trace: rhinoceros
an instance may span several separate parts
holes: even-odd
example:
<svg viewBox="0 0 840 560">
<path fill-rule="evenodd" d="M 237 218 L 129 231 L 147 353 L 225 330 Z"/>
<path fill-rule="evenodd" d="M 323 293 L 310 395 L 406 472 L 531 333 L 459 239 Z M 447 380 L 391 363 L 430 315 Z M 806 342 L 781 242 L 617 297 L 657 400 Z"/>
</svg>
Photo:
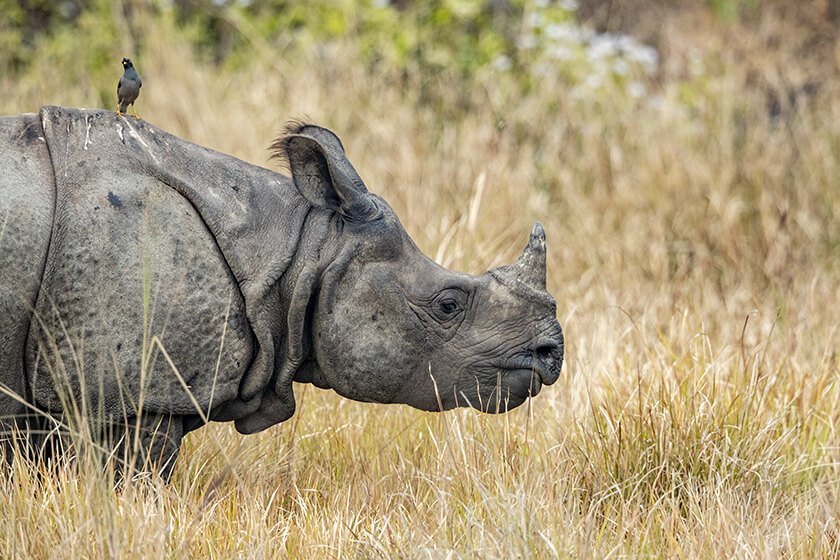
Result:
<svg viewBox="0 0 840 560">
<path fill-rule="evenodd" d="M 513 409 L 558 379 L 564 355 L 564 339 L 553 298 L 546 291 L 545 233 L 537 222 L 519 261 L 475 277 L 443 268 L 421 253 L 385 200 L 367 190 L 335 133 L 313 124 L 292 123 L 271 147 L 290 173 L 286 176 L 191 143 L 144 122 L 101 110 L 45 107 L 38 113 L 0 118 L 0 411 L 5 433 L 41 418 L 59 419 L 79 413 L 117 431 L 139 426 L 142 455 L 162 471 L 171 468 L 184 434 L 211 421 L 233 421 L 239 433 L 254 433 L 290 418 L 296 408 L 292 382 L 311 383 L 357 401 L 406 404 L 429 412 L 469 406 L 491 413 Z"/>
</svg>

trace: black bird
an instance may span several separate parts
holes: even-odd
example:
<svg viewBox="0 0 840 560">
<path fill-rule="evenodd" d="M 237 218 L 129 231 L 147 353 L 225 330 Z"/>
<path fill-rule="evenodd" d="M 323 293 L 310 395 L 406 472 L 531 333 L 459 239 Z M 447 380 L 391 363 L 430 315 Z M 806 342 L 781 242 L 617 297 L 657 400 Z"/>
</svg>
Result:
<svg viewBox="0 0 840 560">
<path fill-rule="evenodd" d="M 124 73 L 118 83 L 117 90 L 118 102 L 117 113 L 121 115 L 126 112 L 129 105 L 132 105 L 133 117 L 138 118 L 134 104 L 138 97 L 142 86 L 142 81 L 135 69 L 132 62 L 129 58 L 122 58 L 122 64 L 124 68 Z"/>
</svg>

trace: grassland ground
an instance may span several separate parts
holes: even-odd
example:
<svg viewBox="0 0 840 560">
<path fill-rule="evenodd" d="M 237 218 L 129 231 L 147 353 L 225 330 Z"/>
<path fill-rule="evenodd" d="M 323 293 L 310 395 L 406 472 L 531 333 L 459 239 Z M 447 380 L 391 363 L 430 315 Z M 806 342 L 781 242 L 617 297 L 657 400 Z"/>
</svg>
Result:
<svg viewBox="0 0 840 560">
<path fill-rule="evenodd" d="M 287 118 L 305 116 L 340 133 L 348 154 L 371 190 L 387 198 L 420 248 L 446 266 L 474 273 L 515 259 L 534 220 L 542 221 L 548 234 L 548 289 L 558 300 L 558 317 L 566 332 L 567 355 L 560 381 L 518 410 L 495 417 L 464 410 L 438 415 L 401 407 L 355 403 L 310 386 L 297 386 L 298 411 L 290 421 L 254 436 L 239 436 L 230 425 L 213 424 L 188 436 L 171 485 L 141 478 L 114 493 L 113 476 L 86 460 L 36 467 L 18 457 L 0 486 L 0 558 L 608 558 L 619 557 L 728 558 L 840 558 L 840 162 L 840 86 L 829 78 L 809 102 L 779 115 L 767 110 L 766 91 L 754 85 L 748 60 L 721 58 L 714 72 L 691 85 L 666 80 L 641 99 L 616 94 L 580 99 L 570 95 L 561 79 L 546 75 L 525 94 L 503 81 L 479 80 L 456 96 L 469 108 L 444 115 L 450 93 L 441 90 L 438 104 L 423 103 L 417 85 L 357 64 L 352 41 L 292 59 L 272 56 L 267 45 L 243 68 L 223 71 L 196 58 L 189 45 L 160 25 L 147 28 L 144 51 L 134 58 L 145 82 L 136 108 L 147 121 L 196 142 L 269 167 L 267 148 Z M 41 104 L 97 105 L 96 88 L 70 60 L 45 57 L 24 79 L 0 78 L 0 113 L 36 111 Z"/>
</svg>

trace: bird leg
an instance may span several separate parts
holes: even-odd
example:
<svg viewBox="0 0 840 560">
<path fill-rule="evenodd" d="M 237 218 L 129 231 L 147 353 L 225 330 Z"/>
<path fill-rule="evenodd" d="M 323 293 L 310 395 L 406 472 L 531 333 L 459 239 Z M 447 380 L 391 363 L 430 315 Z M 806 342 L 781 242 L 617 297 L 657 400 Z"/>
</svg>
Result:
<svg viewBox="0 0 840 560">
<path fill-rule="evenodd" d="M 137 119 L 141 119 L 139 115 L 137 114 L 135 106 L 132 103 L 132 112 L 133 116 Z"/>
<path fill-rule="evenodd" d="M 120 109 L 119 101 L 116 108 L 116 112 L 118 116 L 122 116 L 123 114 Z"/>
</svg>

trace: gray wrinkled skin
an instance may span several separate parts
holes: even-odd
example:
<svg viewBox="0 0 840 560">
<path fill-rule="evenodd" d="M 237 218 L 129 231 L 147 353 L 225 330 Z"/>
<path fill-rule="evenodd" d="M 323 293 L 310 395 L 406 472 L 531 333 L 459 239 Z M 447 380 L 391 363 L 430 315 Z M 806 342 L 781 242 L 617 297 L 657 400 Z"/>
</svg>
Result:
<svg viewBox="0 0 840 560">
<path fill-rule="evenodd" d="M 519 262 L 474 277 L 444 269 L 421 253 L 386 202 L 366 189 L 333 132 L 313 125 L 294 124 L 272 148 L 289 166 L 291 178 L 184 141 L 146 123 L 100 111 L 47 107 L 39 113 L 0 119 L 0 383 L 0 416 L 5 427 L 43 425 L 36 408 L 59 418 L 78 410 L 108 428 L 143 425 L 143 452 L 167 474 L 184 434 L 208 421 L 234 421 L 240 433 L 254 433 L 289 418 L 294 411 L 293 381 L 312 383 L 358 401 L 407 404 L 428 411 L 470 406 L 492 413 L 512 409 L 558 378 L 565 346 L 553 299 L 545 292 L 545 234 L 537 223 Z"/>
</svg>

